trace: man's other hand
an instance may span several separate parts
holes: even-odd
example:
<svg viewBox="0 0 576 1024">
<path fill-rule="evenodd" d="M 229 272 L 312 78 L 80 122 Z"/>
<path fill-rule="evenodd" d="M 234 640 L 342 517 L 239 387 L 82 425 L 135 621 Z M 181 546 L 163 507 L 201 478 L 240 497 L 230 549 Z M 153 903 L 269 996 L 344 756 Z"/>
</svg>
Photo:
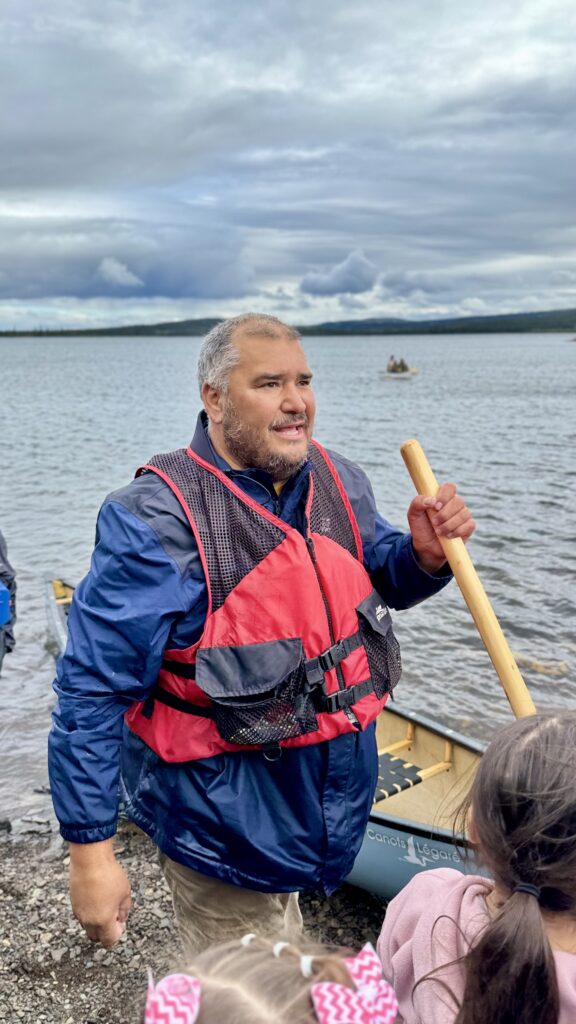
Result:
<svg viewBox="0 0 576 1024">
<path fill-rule="evenodd" d="M 86 844 L 70 844 L 70 896 L 73 913 L 93 942 L 97 942 L 108 948 L 119 941 L 126 927 L 126 922 L 131 906 L 130 884 L 126 873 L 116 859 L 111 839 L 102 842 Z"/>
</svg>

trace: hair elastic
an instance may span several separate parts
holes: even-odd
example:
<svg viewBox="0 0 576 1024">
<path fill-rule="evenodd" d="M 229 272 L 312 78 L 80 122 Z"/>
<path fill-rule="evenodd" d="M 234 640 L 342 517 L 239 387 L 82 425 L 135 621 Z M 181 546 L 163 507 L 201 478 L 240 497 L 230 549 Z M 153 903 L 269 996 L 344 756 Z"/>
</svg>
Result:
<svg viewBox="0 0 576 1024">
<path fill-rule="evenodd" d="M 288 947 L 291 944 L 287 942 L 279 942 L 274 945 L 272 950 L 274 957 L 278 958 L 284 948 Z"/>
<path fill-rule="evenodd" d="M 310 955 L 302 955 L 300 958 L 300 966 L 301 972 L 304 978 L 308 978 L 312 977 L 313 972 L 312 965 L 314 958 Z"/>
<path fill-rule="evenodd" d="M 541 894 L 541 889 L 538 887 L 529 883 L 523 883 L 521 882 L 514 886 L 512 893 L 525 893 L 534 896 L 538 902 Z"/>
</svg>

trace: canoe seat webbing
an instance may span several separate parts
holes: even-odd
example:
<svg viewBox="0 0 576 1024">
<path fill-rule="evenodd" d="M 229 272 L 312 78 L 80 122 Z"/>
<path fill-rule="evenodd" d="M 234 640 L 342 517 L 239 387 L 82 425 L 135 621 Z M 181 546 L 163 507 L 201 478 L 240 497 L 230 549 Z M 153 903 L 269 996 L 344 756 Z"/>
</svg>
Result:
<svg viewBox="0 0 576 1024">
<path fill-rule="evenodd" d="M 385 799 L 411 787 L 423 781 L 419 774 L 420 769 L 412 763 L 405 762 L 400 758 L 383 752 L 378 758 L 378 778 L 374 798 L 375 802 Z"/>
</svg>

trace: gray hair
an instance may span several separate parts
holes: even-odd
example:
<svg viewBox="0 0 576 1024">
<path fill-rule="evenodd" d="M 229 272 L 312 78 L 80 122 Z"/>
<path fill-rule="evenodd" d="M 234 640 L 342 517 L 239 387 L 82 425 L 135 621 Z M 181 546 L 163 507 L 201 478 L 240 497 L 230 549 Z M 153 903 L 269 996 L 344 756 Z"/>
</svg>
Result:
<svg viewBox="0 0 576 1024">
<path fill-rule="evenodd" d="M 282 334 L 299 341 L 300 336 L 297 330 L 287 325 L 272 315 L 255 313 L 246 313 L 223 321 L 211 329 L 203 341 L 198 358 L 197 371 L 200 393 L 205 382 L 220 392 L 227 392 L 229 374 L 239 360 L 239 353 L 233 344 L 234 335 L 240 327 L 247 334 L 277 339 Z"/>
</svg>

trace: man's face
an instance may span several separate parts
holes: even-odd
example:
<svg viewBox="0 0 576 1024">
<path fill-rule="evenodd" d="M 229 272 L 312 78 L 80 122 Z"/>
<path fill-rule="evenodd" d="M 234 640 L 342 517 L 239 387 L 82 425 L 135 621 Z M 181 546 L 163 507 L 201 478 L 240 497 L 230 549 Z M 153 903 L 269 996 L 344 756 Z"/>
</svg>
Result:
<svg viewBox="0 0 576 1024">
<path fill-rule="evenodd" d="M 311 385 L 311 373 L 303 350 L 299 342 L 288 335 L 281 334 L 273 338 L 247 334 L 239 330 L 233 341 L 241 357 L 230 373 L 228 392 L 220 397 L 221 421 L 210 428 L 214 441 L 234 468 L 254 467 L 266 470 L 275 481 L 284 481 L 305 462 L 315 414 L 315 400 Z"/>
</svg>

